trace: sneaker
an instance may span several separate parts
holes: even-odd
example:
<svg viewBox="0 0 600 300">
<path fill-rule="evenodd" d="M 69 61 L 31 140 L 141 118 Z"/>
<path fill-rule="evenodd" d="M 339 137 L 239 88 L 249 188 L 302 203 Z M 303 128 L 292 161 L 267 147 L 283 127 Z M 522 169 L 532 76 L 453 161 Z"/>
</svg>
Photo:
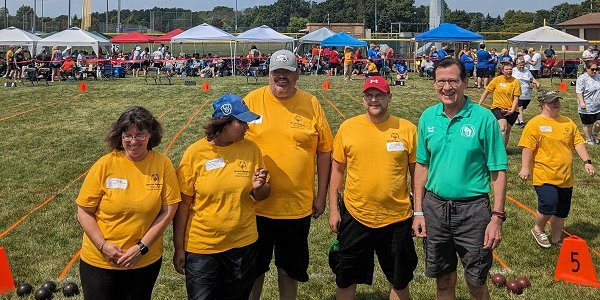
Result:
<svg viewBox="0 0 600 300">
<path fill-rule="evenodd" d="M 536 232 L 535 227 L 531 229 L 531 232 L 539 246 L 543 247 L 544 248 L 550 248 L 551 246 L 551 244 L 547 236 L 544 232 Z"/>
<path fill-rule="evenodd" d="M 586 143 L 589 145 L 596 145 L 596 143 L 594 141 L 590 140 L 586 140 Z"/>
</svg>

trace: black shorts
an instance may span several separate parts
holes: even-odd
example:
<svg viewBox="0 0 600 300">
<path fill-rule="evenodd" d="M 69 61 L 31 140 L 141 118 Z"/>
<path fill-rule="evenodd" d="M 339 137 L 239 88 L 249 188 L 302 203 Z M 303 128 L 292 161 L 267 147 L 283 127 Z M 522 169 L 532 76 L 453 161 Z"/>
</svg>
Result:
<svg viewBox="0 0 600 300">
<path fill-rule="evenodd" d="M 308 237 L 311 220 L 311 215 L 300 219 L 273 219 L 261 216 L 256 216 L 259 237 L 257 242 L 258 248 L 257 269 L 257 277 L 267 272 L 274 253 L 275 253 L 275 264 L 278 268 L 282 268 L 289 277 L 300 282 L 304 282 L 308 281 L 308 276 L 307 271 L 309 262 Z"/>
<path fill-rule="evenodd" d="M 570 211 L 573 188 L 561 188 L 557 186 L 548 184 L 544 184 L 541 186 L 534 186 L 536 192 L 538 196 L 538 210 L 541 214 L 549 216 L 556 216 L 560 218 L 567 218 Z"/>
<path fill-rule="evenodd" d="M 435 278 L 457 271 L 457 253 L 462 263 L 465 278 L 468 283 L 475 286 L 485 285 L 489 271 L 492 265 L 492 249 L 483 249 L 483 243 L 486 229 L 491 219 L 490 201 L 488 195 L 483 195 L 460 200 L 447 200 L 427 191 L 423 203 L 423 210 L 426 226 L 427 236 L 424 240 L 424 246 L 426 266 L 426 276 Z"/>
<path fill-rule="evenodd" d="M 540 77 L 540 70 L 530 70 L 530 72 L 535 79 L 536 77 L 536 79 Z"/>
<path fill-rule="evenodd" d="M 418 260 L 411 232 L 412 218 L 380 228 L 370 228 L 357 221 L 348 213 L 343 204 L 340 204 L 340 212 L 342 217 L 337 238 L 339 245 L 338 249 L 330 249 L 329 256 L 329 264 L 336 277 L 336 283 L 339 288 L 346 288 L 354 284 L 372 284 L 374 268 L 374 253 L 376 254 L 380 265 L 388 281 L 393 285 L 394 289 L 401 290 L 405 289 L 413 278 L 413 273 L 416 268 Z"/>
<path fill-rule="evenodd" d="M 583 125 L 589 125 L 593 124 L 599 119 L 600 115 L 600 113 L 590 114 L 584 114 L 580 113 L 580 118 Z"/>
<path fill-rule="evenodd" d="M 512 126 L 513 125 L 514 125 L 516 121 L 519 114 L 517 111 L 513 112 L 511 115 L 507 116 L 504 115 L 501 108 L 495 108 L 493 109 L 492 110 L 492 114 L 493 113 L 497 120 L 503 119 L 507 120 L 508 124 Z"/>
<path fill-rule="evenodd" d="M 133 299 L 151 299 L 153 289 L 161 267 L 162 258 L 155 262 L 142 268 L 123 270 L 106 269 L 93 266 L 86 263 L 82 260 L 80 262 L 80 276 L 84 299 L 89 300 Z"/>
<path fill-rule="evenodd" d="M 476 76 L 479 77 L 484 78 L 488 78 L 490 77 L 490 73 L 488 68 L 476 68 Z"/>
<path fill-rule="evenodd" d="M 138 69 L 142 66 L 141 65 L 138 61 L 137 63 L 133 63 L 131 66 L 132 69 Z"/>
<path fill-rule="evenodd" d="M 204 254 L 186 253 L 185 264 L 186 288 L 189 299 L 248 299 L 251 290 L 256 277 L 255 271 L 257 250 L 256 243 L 238 248 L 231 249 L 220 253 L 210 254 Z"/>
<path fill-rule="evenodd" d="M 525 100 L 519 99 L 518 102 L 518 107 L 522 107 L 522 109 L 526 109 L 530 103 L 531 101 L 531 99 L 527 99 Z"/>
</svg>

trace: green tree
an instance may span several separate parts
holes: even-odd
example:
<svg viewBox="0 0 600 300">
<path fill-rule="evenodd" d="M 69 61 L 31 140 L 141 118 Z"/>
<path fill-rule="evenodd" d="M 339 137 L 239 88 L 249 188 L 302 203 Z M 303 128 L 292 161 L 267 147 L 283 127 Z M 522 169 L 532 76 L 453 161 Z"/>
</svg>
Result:
<svg viewBox="0 0 600 300">
<path fill-rule="evenodd" d="M 306 24 L 308 23 L 308 18 L 306 18 L 300 17 L 296 15 L 292 15 L 289 22 L 287 26 L 288 27 L 288 31 L 292 32 L 296 32 L 302 29 L 306 28 Z"/>
</svg>

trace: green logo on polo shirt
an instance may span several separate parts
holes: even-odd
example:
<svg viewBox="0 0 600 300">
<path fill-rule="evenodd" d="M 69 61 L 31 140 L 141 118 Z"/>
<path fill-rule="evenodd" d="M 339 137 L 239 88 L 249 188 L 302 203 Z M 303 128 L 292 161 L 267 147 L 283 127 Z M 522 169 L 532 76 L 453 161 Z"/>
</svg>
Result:
<svg viewBox="0 0 600 300">
<path fill-rule="evenodd" d="M 475 134 L 475 128 L 470 124 L 466 124 L 462 126 L 460 130 L 462 136 L 465 137 L 470 138 L 474 136 Z"/>
</svg>

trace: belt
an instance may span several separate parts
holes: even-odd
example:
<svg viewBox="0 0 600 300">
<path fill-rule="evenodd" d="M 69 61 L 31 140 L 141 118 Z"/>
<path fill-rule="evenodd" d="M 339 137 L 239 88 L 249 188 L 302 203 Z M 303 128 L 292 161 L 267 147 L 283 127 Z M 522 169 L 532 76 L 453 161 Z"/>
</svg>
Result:
<svg viewBox="0 0 600 300">
<path fill-rule="evenodd" d="M 476 201 L 485 198 L 489 200 L 489 194 L 483 194 L 476 196 L 467 197 L 453 200 L 444 198 L 430 191 L 425 191 L 434 198 L 443 202 L 443 206 L 445 218 L 445 222 L 450 226 L 451 214 L 456 212 L 456 203 L 462 204 L 463 203 L 468 203 Z"/>
</svg>

